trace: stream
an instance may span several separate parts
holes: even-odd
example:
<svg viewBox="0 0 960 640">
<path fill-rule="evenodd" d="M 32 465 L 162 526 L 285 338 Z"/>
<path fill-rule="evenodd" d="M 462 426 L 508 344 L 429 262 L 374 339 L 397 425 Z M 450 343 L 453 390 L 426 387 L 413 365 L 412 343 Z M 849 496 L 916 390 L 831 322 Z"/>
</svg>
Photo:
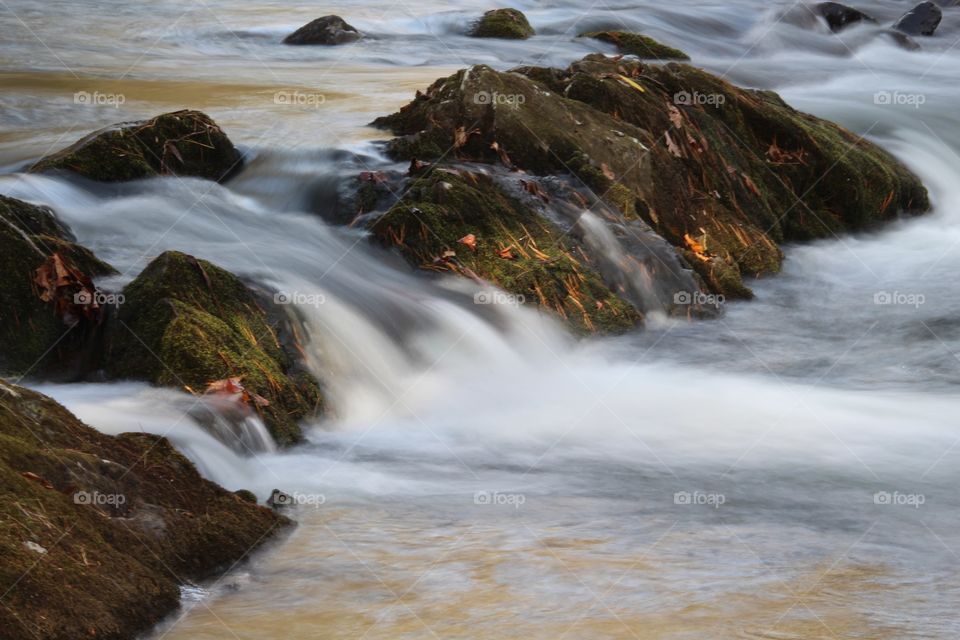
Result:
<svg viewBox="0 0 960 640">
<path fill-rule="evenodd" d="M 277 640 L 289 638 L 767 638 L 951 638 L 960 636 L 955 597 L 960 596 L 960 277 L 960 7 L 945 8 L 942 24 L 920 51 L 906 52 L 872 25 L 835 33 L 807 22 L 799 3 L 761 0 L 642 2 L 515 1 L 539 34 L 523 42 L 465 38 L 468 23 L 490 5 L 473 0 L 400 4 L 376 0 L 292 6 L 277 0 L 159 0 L 149 3 L 82 0 L 0 0 L 0 193 L 53 207 L 79 239 L 121 272 L 102 284 L 120 288 L 165 249 L 182 250 L 291 297 L 308 335 L 307 365 L 326 385 L 331 415 L 307 427 L 307 443 L 278 452 L 262 425 L 251 420 L 242 448 L 229 446 L 196 424 L 191 395 L 137 383 L 32 384 L 105 433 L 143 430 L 168 436 L 212 481 L 265 498 L 277 487 L 294 497 L 298 527 L 213 583 L 184 586 L 184 607 L 147 637 L 151 640 Z M 520 306 L 474 304 L 474 282 L 418 277 L 400 259 L 370 245 L 361 230 L 329 224 L 345 176 L 392 167 L 376 142 L 387 135 L 366 125 L 375 117 L 394 111 L 436 79 L 471 64 L 564 66 L 608 45 L 574 36 L 600 27 L 639 31 L 689 52 L 693 63 L 740 85 L 776 90 L 794 107 L 839 123 L 888 149 L 925 181 L 935 209 L 869 234 L 788 247 L 782 274 L 751 282 L 756 300 L 728 304 L 718 319 L 691 322 L 657 316 L 631 335 L 575 341 L 559 324 Z M 251 159 L 241 173 L 224 185 L 175 176 L 106 187 L 19 172 L 25 164 L 104 125 L 187 107 L 201 109 L 215 119 Z M 346 47 L 283 47 L 278 41 L 306 22 L 334 12 L 369 36 Z M 866 0 L 858 5 L 888 25 L 910 7 L 900 0 Z"/>
</svg>

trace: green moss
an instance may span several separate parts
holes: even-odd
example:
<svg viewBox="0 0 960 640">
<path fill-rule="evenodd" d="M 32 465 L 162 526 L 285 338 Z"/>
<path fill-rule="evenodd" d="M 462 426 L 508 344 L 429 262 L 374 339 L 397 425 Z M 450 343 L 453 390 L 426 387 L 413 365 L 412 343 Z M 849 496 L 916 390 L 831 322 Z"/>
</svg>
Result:
<svg viewBox="0 0 960 640">
<path fill-rule="evenodd" d="M 120 124 L 92 133 L 71 146 L 40 160 L 30 168 L 30 172 L 68 171 L 92 180 L 106 182 L 120 182 L 168 174 L 199 177 L 218 181 L 228 178 L 242 165 L 242 157 L 224 133 L 212 119 L 198 111 L 184 110 L 158 116 L 146 121 Z"/>
<path fill-rule="evenodd" d="M 411 264 L 420 268 L 482 278 L 521 298 L 526 304 L 535 305 L 562 318 L 577 332 L 622 332 L 636 325 L 640 319 L 639 312 L 612 292 L 582 253 L 570 243 L 558 228 L 500 190 L 486 175 L 436 169 L 416 179 L 398 203 L 372 225 L 371 232 L 384 245 L 397 248 Z M 470 234 L 476 237 L 475 250 L 458 241 Z M 502 250 L 508 250 L 512 260 L 501 256 Z M 452 250 L 456 256 L 443 259 Z"/>
<path fill-rule="evenodd" d="M 0 489 L 5 497 L 0 503 L 0 581 L 8 585 L 0 615 L 4 636 L 10 640 L 72 640 L 90 637 L 119 640 L 135 637 L 173 611 L 179 603 L 179 581 L 202 579 L 237 562 L 289 522 L 285 518 L 243 500 L 200 477 L 193 465 L 162 438 L 141 433 L 110 437 L 85 426 L 57 403 L 31 390 L 0 382 Z"/>
<path fill-rule="evenodd" d="M 113 376 L 145 379 L 155 384 L 184 387 L 201 393 L 209 382 L 239 376 L 245 388 L 266 398 L 270 404 L 259 409 L 277 441 L 285 445 L 299 440 L 301 436 L 297 421 L 318 411 L 322 403 L 319 387 L 308 375 L 296 375 L 293 359 L 281 348 L 277 331 L 246 285 L 230 273 L 208 262 L 177 252 L 166 252 L 153 261 L 123 292 L 125 299 L 118 316 L 118 326 L 112 331 L 108 370 Z"/>
<path fill-rule="evenodd" d="M 488 11 L 478 20 L 469 33 L 470 37 L 487 38 L 526 39 L 535 33 L 524 14 L 517 9 L 506 8 Z"/>
<path fill-rule="evenodd" d="M 719 294 L 749 293 L 740 277 L 778 272 L 782 261 L 781 244 L 869 229 L 902 213 L 917 214 L 930 208 L 926 192 L 919 179 L 882 149 L 831 123 L 793 110 L 774 93 L 744 90 L 697 68 L 673 63 L 664 66 L 592 54 L 560 71 L 524 66 L 504 74 L 480 65 L 439 80 L 396 114 L 376 121 L 399 135 L 433 141 L 460 160 L 500 163 L 507 157 L 511 166 L 537 174 L 571 173 L 626 216 L 638 215 L 682 253 L 700 244 L 696 265 L 709 285 Z M 495 93 L 524 99 L 500 104 L 475 98 Z"/>
<path fill-rule="evenodd" d="M 690 60 L 689 56 L 681 50 L 662 44 L 647 36 L 639 34 L 621 31 L 600 31 L 584 33 L 579 37 L 593 38 L 616 45 L 621 53 L 633 55 L 646 59 L 663 60 Z"/>
<path fill-rule="evenodd" d="M 72 328 L 56 315 L 53 303 L 43 302 L 33 284 L 36 270 L 54 253 L 59 253 L 66 263 L 91 276 L 115 273 L 112 267 L 96 258 L 89 250 L 68 240 L 71 232 L 55 218 L 50 210 L 0 195 L 0 344 L 0 374 L 14 376 L 26 374 L 50 374 L 72 368 L 72 362 L 88 341 L 92 328 L 82 320 Z"/>
</svg>

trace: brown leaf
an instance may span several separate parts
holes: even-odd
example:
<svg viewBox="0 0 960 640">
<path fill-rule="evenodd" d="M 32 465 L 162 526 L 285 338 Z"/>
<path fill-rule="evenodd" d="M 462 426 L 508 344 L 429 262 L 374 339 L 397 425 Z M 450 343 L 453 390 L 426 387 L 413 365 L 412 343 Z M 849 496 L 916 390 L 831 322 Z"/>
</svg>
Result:
<svg viewBox="0 0 960 640">
<path fill-rule="evenodd" d="M 681 149 L 673 140 L 670 136 L 669 132 L 665 132 L 665 139 L 669 152 L 673 155 L 678 158 L 685 157 Z"/>
<path fill-rule="evenodd" d="M 457 242 L 468 246 L 471 250 L 476 251 L 476 244 L 477 240 L 475 235 L 471 233 L 459 239 Z"/>
<path fill-rule="evenodd" d="M 675 105 L 667 103 L 667 106 L 669 114 L 669 118 L 674 127 L 679 128 L 682 126 L 683 121 L 683 117 L 681 112 Z"/>
<path fill-rule="evenodd" d="M 508 246 L 499 250 L 498 251 L 498 256 L 503 259 L 511 260 L 516 259 L 512 252 L 512 246 Z"/>
</svg>

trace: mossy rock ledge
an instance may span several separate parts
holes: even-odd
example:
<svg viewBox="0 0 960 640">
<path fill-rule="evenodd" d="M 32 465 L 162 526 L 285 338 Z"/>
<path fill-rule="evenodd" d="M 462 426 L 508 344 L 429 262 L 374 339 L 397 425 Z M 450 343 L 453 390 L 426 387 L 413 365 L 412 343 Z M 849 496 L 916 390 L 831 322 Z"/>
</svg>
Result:
<svg viewBox="0 0 960 640">
<path fill-rule="evenodd" d="M 105 640 L 132 640 L 178 608 L 181 583 L 207 578 L 233 566 L 290 523 L 286 518 L 203 479 L 192 463 L 162 437 L 140 433 L 107 436 L 87 426 L 56 402 L 41 394 L 0 380 L 0 555 L 0 581 L 8 587 L 0 612 L 0 622 L 5 640 L 76 640 L 84 637 Z"/>
<path fill-rule="evenodd" d="M 59 255 L 67 268 L 75 269 L 91 277 L 116 273 L 112 267 L 99 259 L 89 250 L 75 243 L 69 229 L 59 221 L 51 210 L 0 195 L 0 275 L 3 279 L 0 297 L 0 375 L 54 374 L 77 368 L 85 345 L 96 330 L 95 323 L 82 316 L 67 318 L 55 313 L 55 302 L 41 300 L 34 282 L 37 270 L 55 254 Z M 63 295 L 69 296 L 76 292 L 64 291 Z"/>
<path fill-rule="evenodd" d="M 624 215 L 634 211 L 688 260 L 711 291 L 732 298 L 748 298 L 753 294 L 742 278 L 778 272 L 782 261 L 781 245 L 870 229 L 902 214 L 918 214 L 929 209 L 928 193 L 918 178 L 880 147 L 832 123 L 795 110 L 773 92 L 742 89 L 704 71 L 682 64 L 655 65 L 592 54 L 562 70 L 526 66 L 504 73 L 480 64 L 439 80 L 396 113 L 374 121 L 399 136 L 388 143 L 388 152 L 396 159 L 432 160 L 441 157 L 509 165 L 540 175 L 571 173 Z"/>
<path fill-rule="evenodd" d="M 637 56 L 644 59 L 663 60 L 689 60 L 689 56 L 685 52 L 661 43 L 648 36 L 624 31 L 599 31 L 583 33 L 579 37 L 596 39 L 616 46 L 621 53 Z"/>
<path fill-rule="evenodd" d="M 257 296 L 236 276 L 206 261 L 176 251 L 168 251 L 157 257 L 123 291 L 124 301 L 110 330 L 106 369 L 108 374 L 114 377 L 146 380 L 154 384 L 182 388 L 201 394 L 211 382 L 239 376 L 244 389 L 269 401 L 264 407 L 251 402 L 251 409 L 258 411 L 278 443 L 286 446 L 302 438 L 298 421 L 319 412 L 323 407 L 322 395 L 317 382 L 283 346 L 278 322 L 272 322 Z"/>
<path fill-rule="evenodd" d="M 451 273 L 491 282 L 515 296 L 516 303 L 536 306 L 561 318 L 577 333 L 618 333 L 631 329 L 643 320 L 640 311 L 611 291 L 590 259 L 561 229 L 500 189 L 488 175 L 465 170 L 436 168 L 415 176 L 400 200 L 369 226 L 373 237 L 385 246 L 397 249 L 412 266 L 436 272 Z"/>
<path fill-rule="evenodd" d="M 526 39 L 534 35 L 534 30 L 523 13 L 517 9 L 509 8 L 488 11 L 473 25 L 468 34 L 469 36 L 479 38 Z"/>
<path fill-rule="evenodd" d="M 217 181 L 226 180 L 244 164 L 242 156 L 219 126 L 207 115 L 195 110 L 182 110 L 161 115 L 145 121 L 120 123 L 92 133 L 70 146 L 40 160 L 28 169 L 33 172 L 69 171 L 91 180 L 103 182 L 119 182 L 165 175 L 191 176 Z"/>
</svg>

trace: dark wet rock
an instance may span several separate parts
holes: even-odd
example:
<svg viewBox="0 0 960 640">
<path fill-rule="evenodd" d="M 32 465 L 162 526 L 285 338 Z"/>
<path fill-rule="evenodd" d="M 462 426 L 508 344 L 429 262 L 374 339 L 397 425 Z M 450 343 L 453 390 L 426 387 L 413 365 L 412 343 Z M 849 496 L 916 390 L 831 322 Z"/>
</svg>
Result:
<svg viewBox="0 0 960 640">
<path fill-rule="evenodd" d="M 633 55 L 646 59 L 663 60 L 689 60 L 689 56 L 681 50 L 662 44 L 647 36 L 623 31 L 600 31 L 583 33 L 580 37 L 592 38 L 615 45 L 621 53 Z"/>
<path fill-rule="evenodd" d="M 81 638 L 128 640 L 138 636 L 178 607 L 180 581 L 205 579 L 236 564 L 290 523 L 286 518 L 243 500 L 200 476 L 193 464 L 164 438 L 137 432 L 110 437 L 90 428 L 50 398 L 30 390 L 0 381 L 0 481 L 5 493 L 0 505 L 0 580 L 8 587 L 0 613 L 3 637 L 8 640 L 74 640 Z"/>
<path fill-rule="evenodd" d="M 42 159 L 28 169 L 33 172 L 69 171 L 91 180 L 103 182 L 119 182 L 165 175 L 193 176 L 218 181 L 226 179 L 242 166 L 242 156 L 219 126 L 205 114 L 197 111 L 184 110 L 165 114 L 140 122 L 120 123 L 92 133 L 69 147 Z"/>
<path fill-rule="evenodd" d="M 886 29 L 879 32 L 884 36 L 892 40 L 896 44 L 902 48 L 909 51 L 916 51 L 921 49 L 921 47 L 914 39 L 902 32 L 890 29 Z"/>
<path fill-rule="evenodd" d="M 850 25 L 862 22 L 876 23 L 876 20 L 864 12 L 836 2 L 821 2 L 815 6 L 815 10 L 827 23 L 832 32 L 837 32 L 841 31 Z"/>
<path fill-rule="evenodd" d="M 79 282 L 67 282 L 77 272 L 91 278 L 115 273 L 112 267 L 98 259 L 91 251 L 73 242 L 73 235 L 56 217 L 50 209 L 33 205 L 0 195 L 0 270 L 3 279 L 0 288 L 0 374 L 14 376 L 28 374 L 54 374 L 70 376 L 80 370 L 85 348 L 97 328 L 101 317 L 92 300 L 80 300 L 91 313 L 82 313 L 84 305 L 74 303 L 74 297 L 90 292 Z M 49 264 L 55 254 L 64 270 L 62 285 L 45 300 L 36 280 L 38 269 Z"/>
<path fill-rule="evenodd" d="M 635 326 L 642 319 L 638 310 L 611 291 L 590 259 L 574 245 L 561 229 L 505 193 L 487 175 L 458 169 L 432 168 L 415 177 L 399 201 L 370 226 L 372 234 L 381 244 L 398 250 L 413 266 L 435 272 L 456 274 L 493 283 L 514 296 L 509 301 L 538 307 L 563 319 L 578 332 L 622 332 Z M 477 304 L 493 302 L 498 293 L 478 293 Z"/>
<path fill-rule="evenodd" d="M 278 443 L 290 444 L 302 438 L 297 421 L 321 410 L 322 397 L 317 383 L 298 363 L 254 293 L 234 275 L 210 263 L 182 253 L 169 251 L 154 259 L 140 275 L 123 290 L 124 300 L 110 334 L 107 372 L 115 377 L 147 380 L 152 383 L 203 392 L 211 382 L 239 377 L 250 410 L 260 414 Z M 256 401 L 258 396 L 268 402 Z"/>
<path fill-rule="evenodd" d="M 271 493 L 266 502 L 268 506 L 275 510 L 277 510 L 288 507 L 293 506 L 294 500 L 292 496 L 278 489 L 274 489 Z"/>
<path fill-rule="evenodd" d="M 932 36 L 942 20 L 942 11 L 935 3 L 929 2 L 922 2 L 906 13 L 894 24 L 893 28 L 908 35 L 915 35 Z"/>
<path fill-rule="evenodd" d="M 389 143 L 389 152 L 398 158 L 430 160 L 445 154 L 463 160 L 505 164 L 538 174 L 571 173 L 625 214 L 632 210 L 680 251 L 713 291 L 729 297 L 750 297 L 742 276 L 777 272 L 782 260 L 780 243 L 830 237 L 838 233 L 868 229 L 903 212 L 916 213 L 929 209 L 926 190 L 915 176 L 882 149 L 833 124 L 792 109 L 772 92 L 743 90 L 705 72 L 686 65 L 656 66 L 593 54 L 561 71 L 527 67 L 504 73 L 479 65 L 439 80 L 399 112 L 375 122 L 401 136 Z"/>
<path fill-rule="evenodd" d="M 296 45 L 338 45 L 356 41 L 361 38 L 360 32 L 337 15 L 329 15 L 314 20 L 298 29 L 283 40 L 283 44 Z"/>
<path fill-rule="evenodd" d="M 505 8 L 488 11 L 477 21 L 468 34 L 472 37 L 483 38 L 525 39 L 535 34 L 525 15 L 517 9 Z"/>
</svg>

